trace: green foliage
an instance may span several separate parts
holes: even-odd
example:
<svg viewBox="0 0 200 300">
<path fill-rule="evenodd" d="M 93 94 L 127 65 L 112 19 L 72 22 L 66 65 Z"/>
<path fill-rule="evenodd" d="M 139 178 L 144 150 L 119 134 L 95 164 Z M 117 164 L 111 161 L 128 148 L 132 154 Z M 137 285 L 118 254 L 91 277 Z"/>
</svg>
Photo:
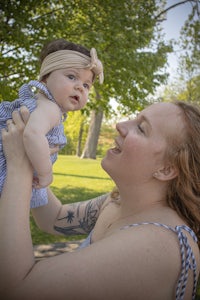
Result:
<svg viewBox="0 0 200 300">
<path fill-rule="evenodd" d="M 40 6 L 44 1 L 33 0 L 27 1 L 20 1 L 8 0 L 6 1 L 1 1 L 0 28 L 1 43 L 0 69 L 0 85 L 1 93 L 0 100 L 13 100 L 17 95 L 17 91 L 20 85 L 28 78 L 35 77 L 36 71 L 38 67 L 37 61 L 34 53 L 38 53 L 38 49 L 40 46 L 39 40 L 37 43 L 37 33 L 40 29 L 39 24 L 36 19 L 37 14 L 36 11 L 39 10 Z"/>
<path fill-rule="evenodd" d="M 166 76 L 161 70 L 166 62 L 166 55 L 172 49 L 167 45 L 165 45 L 156 28 L 157 21 L 155 17 L 160 8 L 161 2 L 153 0 L 129 1 L 107 0 L 103 1 L 97 0 L 63 0 L 41 1 L 35 0 L 27 1 L 21 0 L 15 1 L 9 0 L 3 2 L 1 6 L 1 16 L 0 20 L 1 38 L 0 77 L 1 99 L 11 100 L 17 97 L 17 91 L 20 85 L 26 80 L 37 78 L 39 67 L 37 59 L 43 43 L 54 38 L 62 37 L 84 45 L 88 47 L 96 47 L 105 67 L 105 84 L 101 87 L 97 82 L 88 108 L 102 106 L 107 114 L 110 109 L 108 103 L 110 97 L 115 96 L 118 102 L 122 104 L 124 109 L 134 111 L 135 107 L 143 106 L 145 97 L 150 92 L 158 85 L 165 80 Z M 96 90 L 100 96 L 97 103 Z"/>
<path fill-rule="evenodd" d="M 200 105 L 200 75 L 194 77 L 187 82 L 185 83 L 183 80 L 179 79 L 175 82 L 171 83 L 170 86 L 166 86 L 164 90 L 161 95 L 161 99 L 164 101 L 180 100 L 185 101 L 192 102 L 197 104 Z"/>
<path fill-rule="evenodd" d="M 98 142 L 97 153 L 97 155 L 103 157 L 106 153 L 106 152 L 109 148 L 113 147 L 114 141 L 115 136 L 116 138 L 117 133 L 115 127 L 111 125 L 107 125 L 106 123 L 103 123 L 101 127 L 101 130 Z"/>
<path fill-rule="evenodd" d="M 56 196 L 60 199 L 62 203 L 70 203 L 78 201 L 82 201 L 93 198 L 97 196 L 108 192 L 112 189 L 114 185 L 112 181 L 102 168 L 101 169 L 100 159 L 92 160 L 93 159 L 83 160 L 74 156 L 67 156 L 59 155 L 58 159 L 54 165 L 54 180 L 51 187 Z M 84 238 L 84 236 L 70 236 L 66 237 L 62 236 L 56 236 L 44 233 L 39 230 L 36 225 L 32 217 L 31 218 L 31 228 L 33 243 L 34 245 L 39 244 L 46 244 L 61 241 L 74 240 Z"/>
<path fill-rule="evenodd" d="M 178 99 L 181 100 L 183 100 L 195 103 L 200 105 L 200 75 L 189 80 L 186 84 L 186 88 L 178 95 Z"/>
<path fill-rule="evenodd" d="M 66 137 L 67 137 L 67 145 L 59 152 L 60 154 L 71 155 L 76 155 L 77 151 L 77 146 L 79 138 L 80 129 L 82 128 L 83 132 L 82 138 L 80 142 L 81 142 L 81 153 L 87 137 L 89 124 L 89 118 L 84 114 L 80 111 L 75 111 L 77 112 L 69 112 L 68 115 L 67 119 L 64 124 Z M 104 123 L 102 124 L 97 148 L 97 156 L 104 156 L 108 148 L 112 147 L 114 138 L 116 135 L 115 124 L 113 120 L 114 125 Z"/>
<path fill-rule="evenodd" d="M 199 74 L 200 62 L 200 1 L 199 0 L 195 1 L 188 1 L 191 2 L 191 8 L 192 6 L 191 12 L 183 27 L 182 26 L 181 34 L 181 38 L 180 42 L 181 46 L 185 53 L 185 54 L 181 56 L 181 62 L 182 64 L 183 62 L 185 71 L 187 70 L 189 74 L 191 74 L 190 78 L 187 79 L 191 79 L 193 77 L 194 77 L 196 70 Z"/>
<path fill-rule="evenodd" d="M 79 136 L 81 128 L 83 129 L 83 133 L 80 143 L 81 141 L 81 150 L 83 146 L 84 146 L 87 134 L 88 128 L 88 119 L 86 114 L 82 111 L 77 111 L 73 112 L 69 112 L 67 118 L 67 119 L 64 124 L 65 132 L 65 133 L 67 137 L 67 144 L 64 149 L 62 153 L 69 155 L 74 155 L 76 154 L 77 146 L 79 140 Z"/>
</svg>

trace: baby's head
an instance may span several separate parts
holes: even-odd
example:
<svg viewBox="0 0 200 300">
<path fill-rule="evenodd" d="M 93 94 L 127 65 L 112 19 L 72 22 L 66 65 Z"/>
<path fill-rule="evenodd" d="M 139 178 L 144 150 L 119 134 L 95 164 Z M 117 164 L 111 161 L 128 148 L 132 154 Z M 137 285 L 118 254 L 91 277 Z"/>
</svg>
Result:
<svg viewBox="0 0 200 300">
<path fill-rule="evenodd" d="M 58 69 L 67 68 L 89 69 L 94 73 L 93 83 L 97 76 L 100 83 L 103 83 L 104 76 L 103 73 L 103 66 L 97 55 L 96 51 L 93 47 L 90 51 L 88 49 L 81 45 L 70 42 L 63 39 L 58 39 L 52 41 L 45 45 L 41 52 L 40 58 L 41 66 L 39 78 L 40 81 L 44 80 L 51 72 Z"/>
</svg>

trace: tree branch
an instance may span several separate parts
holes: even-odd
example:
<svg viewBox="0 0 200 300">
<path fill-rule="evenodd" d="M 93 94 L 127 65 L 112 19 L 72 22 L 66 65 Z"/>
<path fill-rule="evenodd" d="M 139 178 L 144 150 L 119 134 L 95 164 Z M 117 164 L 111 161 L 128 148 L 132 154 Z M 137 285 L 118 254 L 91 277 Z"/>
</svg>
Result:
<svg viewBox="0 0 200 300">
<path fill-rule="evenodd" d="M 184 4 L 188 2 L 197 2 L 193 0 L 184 0 L 186 1 L 182 1 L 174 4 L 170 6 L 164 10 L 160 12 L 156 17 L 155 15 L 155 19 L 161 18 L 159 17 L 161 16 L 170 10 L 180 5 Z"/>
</svg>

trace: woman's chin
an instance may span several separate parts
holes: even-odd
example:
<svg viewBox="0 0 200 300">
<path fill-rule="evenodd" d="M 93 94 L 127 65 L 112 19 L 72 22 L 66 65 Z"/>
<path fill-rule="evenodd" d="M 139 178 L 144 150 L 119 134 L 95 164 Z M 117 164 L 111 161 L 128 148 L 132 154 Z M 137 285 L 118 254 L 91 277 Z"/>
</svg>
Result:
<svg viewBox="0 0 200 300">
<path fill-rule="evenodd" d="M 106 173 L 110 176 L 111 176 L 110 173 L 111 167 L 112 169 L 112 165 L 111 161 L 107 155 L 106 153 L 106 156 L 102 159 L 101 164 L 102 167 Z"/>
</svg>

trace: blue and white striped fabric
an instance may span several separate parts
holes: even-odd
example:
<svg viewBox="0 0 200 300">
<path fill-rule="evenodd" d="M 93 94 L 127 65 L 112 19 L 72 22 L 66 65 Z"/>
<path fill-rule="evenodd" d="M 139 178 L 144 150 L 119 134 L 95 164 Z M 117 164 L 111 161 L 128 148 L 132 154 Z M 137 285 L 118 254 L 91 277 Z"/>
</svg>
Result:
<svg viewBox="0 0 200 300">
<path fill-rule="evenodd" d="M 194 254 L 193 253 L 191 246 L 190 247 L 186 234 L 183 232 L 186 231 L 192 236 L 193 240 L 197 243 L 197 238 L 194 232 L 189 227 L 185 225 L 177 226 L 174 228 L 160 223 L 148 222 L 144 222 L 140 223 L 132 224 L 126 226 L 120 229 L 125 229 L 136 226 L 143 225 L 153 225 L 162 227 L 171 231 L 177 234 L 180 246 L 181 259 L 181 263 L 182 267 L 180 276 L 177 284 L 176 293 L 176 300 L 183 300 L 184 298 L 187 282 L 189 269 L 193 270 L 193 287 L 192 300 L 196 299 L 195 298 L 197 285 L 197 266 Z"/>
<path fill-rule="evenodd" d="M 0 104 L 0 130 L 6 127 L 6 121 L 12 118 L 12 112 L 15 110 L 19 110 L 21 106 L 25 106 L 29 109 L 30 113 L 34 111 L 37 105 L 37 100 L 35 95 L 31 88 L 34 87 L 42 91 L 47 97 L 51 101 L 55 102 L 54 98 L 48 90 L 45 85 L 40 82 L 36 80 L 31 80 L 28 84 L 24 84 L 19 91 L 19 98 L 14 101 L 10 102 L 9 101 L 5 101 Z M 60 124 L 51 129 L 47 134 L 46 137 L 50 146 L 58 145 L 61 150 L 66 144 L 66 138 L 64 132 L 64 127 L 62 121 L 63 116 L 61 111 Z M 47 191 L 45 187 L 41 189 L 33 189 L 32 197 L 31 202 L 31 209 L 48 203 Z M 1 133 L 0 136 L 0 195 L 2 190 L 6 175 L 6 160 L 3 151 Z M 52 155 L 51 156 L 52 165 L 57 159 L 57 153 Z"/>
</svg>

